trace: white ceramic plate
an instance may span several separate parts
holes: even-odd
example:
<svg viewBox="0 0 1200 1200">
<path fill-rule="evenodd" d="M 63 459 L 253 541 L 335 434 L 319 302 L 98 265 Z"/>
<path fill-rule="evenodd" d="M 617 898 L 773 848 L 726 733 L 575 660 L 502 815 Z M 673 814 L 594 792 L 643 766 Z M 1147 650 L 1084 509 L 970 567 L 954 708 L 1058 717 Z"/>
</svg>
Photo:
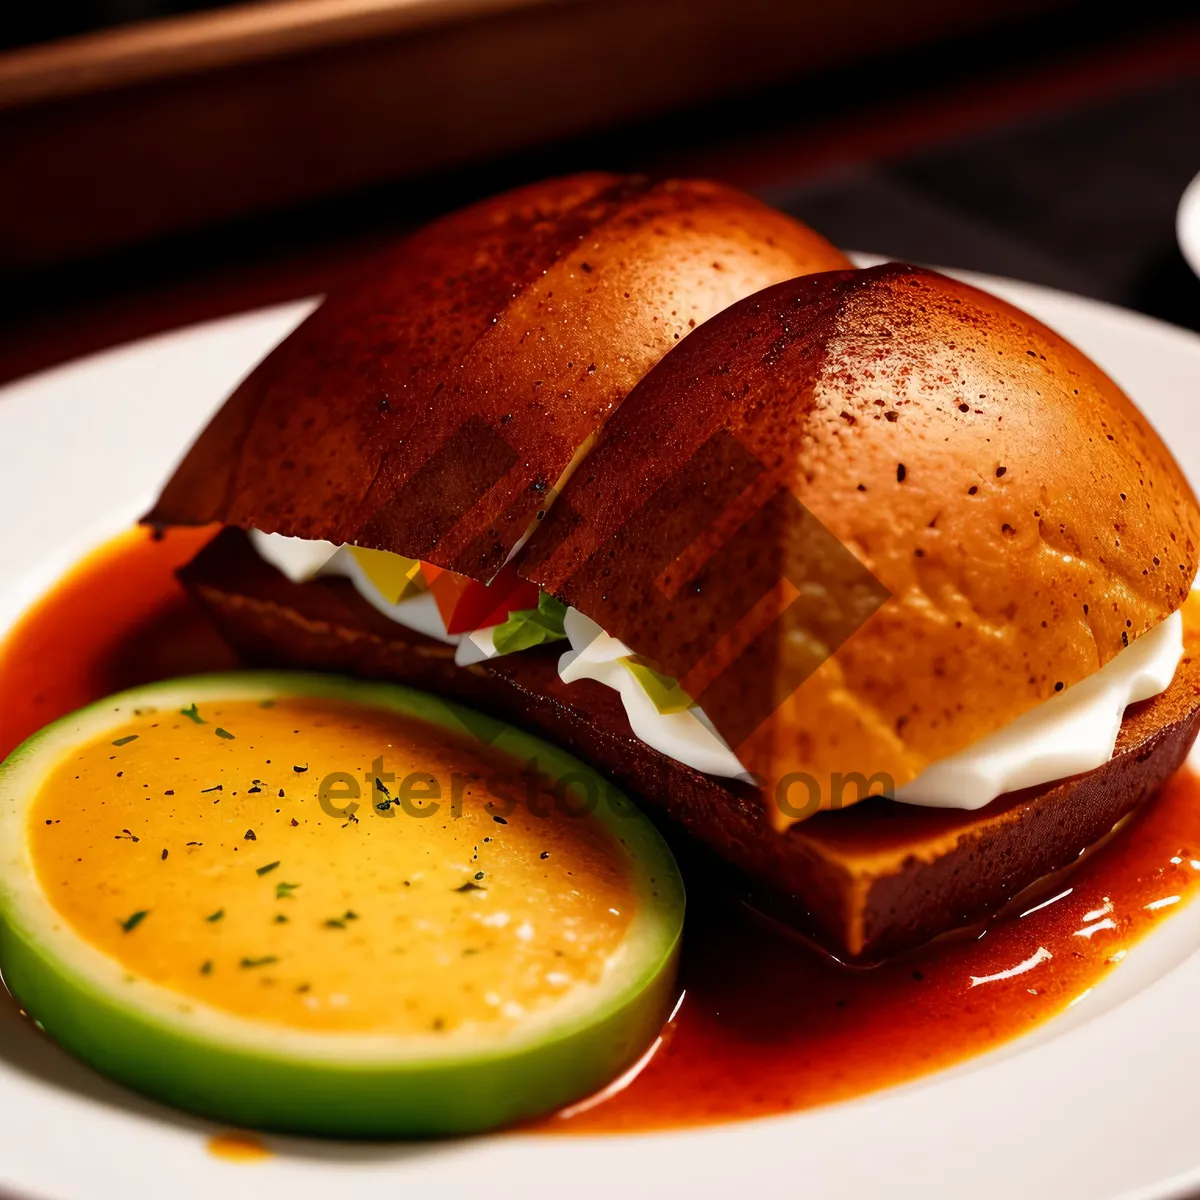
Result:
<svg viewBox="0 0 1200 1200">
<path fill-rule="evenodd" d="M 1195 1106 L 1200 1050 L 1200 904 L 1172 916 L 1093 992 L 1031 1037 L 930 1079 L 849 1103 L 794 1115 L 680 1133 L 580 1138 L 505 1136 L 436 1144 L 355 1146 L 269 1138 L 274 1158 L 249 1166 L 214 1158 L 204 1143 L 217 1128 L 142 1101 L 71 1061 L 0 1003 L 0 1190 L 40 1200 L 201 1200 L 270 1197 L 299 1200 L 441 1197 L 601 1200 L 672 1196 L 726 1200 L 733 1195 L 1050 1197 L 1177 1196 L 1200 1187 L 1200 1145 Z M 120 529 L 145 508 L 189 440 L 244 372 L 309 310 L 297 303 L 197 326 L 99 355 L 0 389 L 0 631 L 84 549 Z M 1200 337 L 1119 309 L 1011 281 L 973 278 L 1057 328 L 1098 360 L 1141 405 L 1196 483 L 1200 485 L 1200 435 L 1191 401 L 1200 382 Z"/>
</svg>

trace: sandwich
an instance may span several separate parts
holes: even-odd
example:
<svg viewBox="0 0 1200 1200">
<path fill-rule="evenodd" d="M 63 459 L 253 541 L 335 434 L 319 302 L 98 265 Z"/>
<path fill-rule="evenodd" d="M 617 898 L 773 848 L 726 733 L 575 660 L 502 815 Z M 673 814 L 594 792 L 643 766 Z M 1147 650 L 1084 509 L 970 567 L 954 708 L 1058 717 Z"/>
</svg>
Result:
<svg viewBox="0 0 1200 1200">
<path fill-rule="evenodd" d="M 387 678 L 461 698 L 556 740 L 646 803 L 649 812 L 729 868 L 758 905 L 846 962 L 877 961 L 988 918 L 1106 837 L 1184 761 L 1200 720 L 1200 628 L 1188 599 L 1199 562 L 1200 511 L 1179 467 L 1132 402 L 1083 354 L 1031 317 L 975 288 L 903 263 L 857 271 L 815 233 L 726 188 L 582 176 L 522 191 L 446 219 L 403 243 L 372 277 L 330 299 L 247 378 L 190 450 L 147 521 L 224 527 L 180 576 L 238 651 L 255 661 Z"/>
</svg>

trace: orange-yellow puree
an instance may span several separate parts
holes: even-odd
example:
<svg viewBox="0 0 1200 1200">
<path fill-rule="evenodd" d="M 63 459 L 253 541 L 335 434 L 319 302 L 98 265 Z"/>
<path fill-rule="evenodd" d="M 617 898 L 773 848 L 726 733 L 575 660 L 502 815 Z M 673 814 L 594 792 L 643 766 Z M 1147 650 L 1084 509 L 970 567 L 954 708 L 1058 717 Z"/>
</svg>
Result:
<svg viewBox="0 0 1200 1200">
<path fill-rule="evenodd" d="M 30 811 L 29 840 L 39 881 L 56 909 L 83 938 L 141 977 L 238 1015 L 307 1030 L 400 1033 L 449 1032 L 468 1023 L 496 1029 L 555 1001 L 575 985 L 598 980 L 624 935 L 634 907 L 628 872 L 618 844 L 593 817 L 568 816 L 541 791 L 531 811 L 517 761 L 451 732 L 405 717 L 327 699 L 281 699 L 266 706 L 250 701 L 201 704 L 198 723 L 176 710 L 144 713 L 67 756 L 48 776 Z M 410 815 L 372 790 L 373 762 L 382 755 L 391 798 L 411 772 L 434 775 L 443 793 L 437 813 Z M 362 788 L 355 819 L 345 820 L 325 810 L 346 810 L 345 784 L 321 807 L 319 785 L 331 772 L 347 772 Z M 410 783 L 409 807 L 418 814 L 433 806 L 426 780 Z M 461 815 L 453 816 L 452 790 L 461 795 Z M 497 791 L 519 798 L 515 807 L 496 799 Z"/>
</svg>

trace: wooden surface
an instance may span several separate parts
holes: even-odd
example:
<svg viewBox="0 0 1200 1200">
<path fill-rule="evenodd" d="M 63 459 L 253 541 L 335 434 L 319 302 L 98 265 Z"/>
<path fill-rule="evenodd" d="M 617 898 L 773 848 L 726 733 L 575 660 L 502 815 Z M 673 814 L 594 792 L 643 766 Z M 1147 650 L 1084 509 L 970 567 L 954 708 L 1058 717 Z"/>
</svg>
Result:
<svg viewBox="0 0 1200 1200">
<path fill-rule="evenodd" d="M 0 276 L 36 269 L 274 209 L 573 139 L 802 75 L 1061 7 L 1066 0 L 860 0 L 849 4 L 752 0 L 528 0 L 506 5 L 496 0 L 349 1 L 359 20 L 283 24 L 292 3 L 235 9 L 82 39 L 73 46 L 16 52 L 0 64 L 0 167 Z M 261 26 L 239 38 L 229 32 L 255 19 Z M 294 12 L 330 8 L 303 0 Z"/>
<path fill-rule="evenodd" d="M 1064 31 L 1044 26 L 1035 48 L 1022 33 L 969 39 L 948 53 L 904 54 L 866 77 L 855 68 L 666 117 L 407 183 L 379 186 L 56 269 L 26 272 L 0 291 L 0 382 L 103 347 L 223 314 L 322 291 L 353 272 L 380 244 L 431 215 L 527 179 L 592 167 L 721 178 L 754 191 L 850 246 L 931 262 L 1011 274 L 1141 308 L 1164 318 L 1200 328 L 1200 285 L 1185 267 L 1174 244 L 1174 206 L 1200 160 L 1200 25 L 1184 21 L 1101 34 L 1063 51 Z"/>
<path fill-rule="evenodd" d="M 150 21 L 19 49 L 0 56 L 0 110 L 115 88 L 158 81 L 183 74 L 218 69 L 400 34 L 561 0 L 271 0 L 257 3 Z"/>
</svg>

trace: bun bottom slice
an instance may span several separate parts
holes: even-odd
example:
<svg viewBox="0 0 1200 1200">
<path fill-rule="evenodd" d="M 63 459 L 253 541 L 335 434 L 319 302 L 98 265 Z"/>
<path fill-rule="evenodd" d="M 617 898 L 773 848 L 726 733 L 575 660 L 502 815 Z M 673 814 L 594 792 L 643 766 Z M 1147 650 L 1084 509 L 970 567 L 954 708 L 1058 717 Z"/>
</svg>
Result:
<svg viewBox="0 0 1200 1200">
<path fill-rule="evenodd" d="M 1185 605 L 1185 654 L 1167 691 L 1127 709 L 1112 760 L 1091 772 L 1005 795 L 978 811 L 918 808 L 875 797 L 837 812 L 822 812 L 779 833 L 754 788 L 701 774 L 645 745 L 630 730 L 618 693 L 588 679 L 565 685 L 556 672 L 560 646 L 544 646 L 469 667 L 455 666 L 452 648 L 392 623 L 361 599 L 347 580 L 333 577 L 295 585 L 260 558 L 242 530 L 227 528 L 179 573 L 185 588 L 211 615 L 226 638 L 248 661 L 381 678 L 443 693 L 541 733 L 591 764 L 644 802 L 669 827 L 684 830 L 741 874 L 756 904 L 842 960 L 863 964 L 895 956 L 940 936 L 987 919 L 1052 872 L 1069 865 L 1151 796 L 1183 763 L 1200 727 L 1200 619 Z"/>
</svg>

